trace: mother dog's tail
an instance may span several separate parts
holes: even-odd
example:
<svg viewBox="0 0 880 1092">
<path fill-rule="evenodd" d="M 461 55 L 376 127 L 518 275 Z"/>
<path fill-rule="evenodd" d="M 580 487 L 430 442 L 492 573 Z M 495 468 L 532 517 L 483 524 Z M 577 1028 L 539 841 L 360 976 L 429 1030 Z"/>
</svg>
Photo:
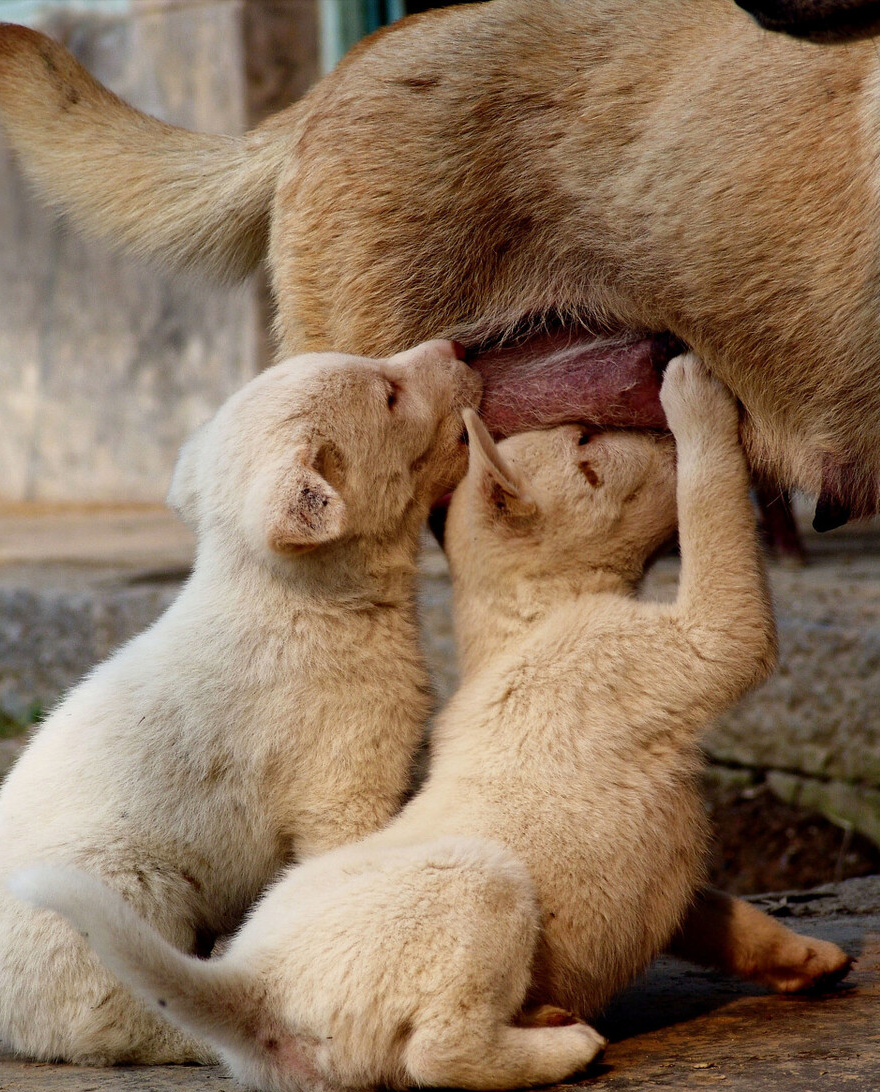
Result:
<svg viewBox="0 0 880 1092">
<path fill-rule="evenodd" d="M 12 874 L 5 883 L 12 895 L 36 908 L 58 912 L 77 928 L 108 969 L 150 1007 L 196 1037 L 209 1042 L 225 1056 L 229 1050 L 250 1052 L 254 1046 L 256 1006 L 251 989 L 243 975 L 227 967 L 223 960 L 202 960 L 179 951 L 158 934 L 118 893 L 82 871 L 64 866 L 36 865 Z"/>
<path fill-rule="evenodd" d="M 281 165 L 289 145 L 289 129 L 268 122 L 242 138 L 198 134 L 175 127 L 135 110 L 97 82 L 66 49 L 42 34 L 14 24 L 0 24 L 0 122 L 25 172 L 43 194 L 86 232 L 112 240 L 138 254 L 158 259 L 176 267 L 198 266 L 225 280 L 241 279 L 265 256 L 271 203 Z"/>
</svg>

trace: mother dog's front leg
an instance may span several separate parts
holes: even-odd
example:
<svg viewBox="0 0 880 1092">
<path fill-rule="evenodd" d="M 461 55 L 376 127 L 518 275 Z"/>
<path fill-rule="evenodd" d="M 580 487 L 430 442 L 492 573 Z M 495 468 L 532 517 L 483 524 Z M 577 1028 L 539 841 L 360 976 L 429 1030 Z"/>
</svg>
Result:
<svg viewBox="0 0 880 1092">
<path fill-rule="evenodd" d="M 833 943 L 797 934 L 744 900 L 707 888 L 698 894 L 686 918 L 670 945 L 670 951 L 680 958 L 758 983 L 778 992 L 794 992 L 830 986 L 846 976 L 852 965 L 853 959 Z"/>
</svg>

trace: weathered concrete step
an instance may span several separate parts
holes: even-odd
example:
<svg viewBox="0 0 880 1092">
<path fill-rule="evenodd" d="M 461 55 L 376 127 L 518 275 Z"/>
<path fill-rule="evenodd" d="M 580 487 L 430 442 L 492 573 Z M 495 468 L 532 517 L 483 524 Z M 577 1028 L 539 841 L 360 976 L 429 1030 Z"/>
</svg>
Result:
<svg viewBox="0 0 880 1092">
<path fill-rule="evenodd" d="M 81 508 L 73 509 L 8 507 L 0 510 L 0 715 L 25 721 L 35 709 L 48 707 L 83 674 L 132 635 L 149 625 L 174 597 L 191 564 L 193 541 L 190 532 L 165 509 L 156 507 Z"/>
<path fill-rule="evenodd" d="M 880 536 L 877 523 L 824 536 L 804 533 L 810 562 L 806 568 L 770 567 L 771 586 L 778 617 L 780 648 L 780 665 L 769 681 L 724 716 L 703 742 L 710 759 L 723 766 L 777 772 L 767 781 L 782 800 L 814 809 L 880 843 Z M 647 582 L 646 593 L 660 597 L 673 595 L 678 567 L 668 558 L 659 564 Z"/>
<path fill-rule="evenodd" d="M 573 1086 L 612 1092 L 646 1092 L 651 1089 L 670 1089 L 680 1092 L 714 1087 L 733 1092 L 878 1092 L 880 1078 L 880 877 L 824 887 L 814 892 L 768 896 L 763 902 L 778 914 L 796 916 L 793 926 L 800 932 L 836 941 L 858 959 L 848 982 L 825 996 L 774 997 L 750 986 L 667 959 L 658 960 L 647 976 L 617 999 L 598 1026 L 612 1040 L 601 1062 Z M 215 1067 L 167 1067 L 95 1069 L 29 1063 L 0 1058 L 0 1092 L 235 1092 L 236 1086 Z"/>
<path fill-rule="evenodd" d="M 722 765 L 779 772 L 770 782 L 786 801 L 804 803 L 880 842 L 880 527 L 871 525 L 826 536 L 806 535 L 811 564 L 801 570 L 772 565 L 771 580 L 779 617 L 782 662 L 772 679 L 721 721 L 705 741 L 711 758 Z M 0 508 L 0 716 L 26 719 L 35 708 L 45 708 L 118 645 L 151 622 L 173 598 L 192 561 L 193 537 L 168 511 L 154 507 L 64 509 Z M 442 553 L 426 537 L 421 598 L 425 647 L 441 701 L 452 691 L 456 677 L 451 625 L 448 573 Z M 646 584 L 645 595 L 668 597 L 674 593 L 678 569 L 675 558 L 661 559 Z"/>
<path fill-rule="evenodd" d="M 194 547 L 192 534 L 166 509 L 154 506 L 72 508 L 0 506 L 0 720 L 26 722 L 36 710 L 49 708 L 60 695 L 123 642 L 149 625 L 171 602 L 190 569 Z M 443 696 L 451 691 L 455 679 L 454 652 L 448 605 L 448 571 L 442 554 L 426 535 L 420 596 L 425 623 L 427 653 Z"/>
</svg>

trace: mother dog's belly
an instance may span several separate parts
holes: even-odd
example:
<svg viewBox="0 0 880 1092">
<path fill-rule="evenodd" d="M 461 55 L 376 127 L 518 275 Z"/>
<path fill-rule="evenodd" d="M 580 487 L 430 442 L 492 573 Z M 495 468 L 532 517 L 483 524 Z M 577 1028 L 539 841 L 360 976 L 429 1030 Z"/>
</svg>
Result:
<svg viewBox="0 0 880 1092">
<path fill-rule="evenodd" d="M 313 92 L 301 117 L 294 154 L 280 182 L 272 228 L 274 279 L 285 349 L 337 349 L 380 355 L 431 336 L 451 337 L 473 347 L 487 332 L 512 331 L 531 316 L 572 316 L 593 330 L 669 331 L 697 351 L 743 406 L 743 437 L 751 462 L 787 484 L 832 497 L 858 515 L 877 510 L 880 455 L 880 78 L 873 42 L 856 42 L 842 50 L 770 36 L 727 0 L 677 5 L 661 2 L 533 5 L 501 0 L 402 24 L 358 50 Z M 566 419 L 604 425 L 659 426 L 651 359 L 605 355 L 575 371 L 553 351 L 543 362 L 499 353 L 479 364 L 487 379 L 485 413 L 498 434 Z M 357 102 L 357 118 L 338 119 Z M 328 141 L 327 118 L 338 120 Z"/>
</svg>

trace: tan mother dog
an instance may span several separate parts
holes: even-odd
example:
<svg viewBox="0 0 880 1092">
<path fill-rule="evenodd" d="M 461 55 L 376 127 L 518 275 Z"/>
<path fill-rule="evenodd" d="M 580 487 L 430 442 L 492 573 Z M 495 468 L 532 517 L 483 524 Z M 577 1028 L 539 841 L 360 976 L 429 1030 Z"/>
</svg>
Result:
<svg viewBox="0 0 880 1092">
<path fill-rule="evenodd" d="M 64 862 L 91 870 L 133 904 L 165 938 L 184 951 L 210 950 L 213 936 L 231 931 L 281 866 L 349 842 L 382 826 L 401 805 L 429 706 L 428 677 L 417 646 L 414 598 L 415 560 L 421 526 L 433 500 L 454 485 L 466 468 L 461 410 L 479 399 L 479 381 L 448 342 L 432 342 L 388 360 L 364 360 L 334 354 L 295 358 L 265 372 L 232 397 L 183 449 L 169 498 L 198 531 L 199 546 L 193 574 L 168 612 L 71 691 L 39 730 L 0 790 L 0 875 L 37 859 Z M 151 1015 L 102 968 L 72 929 L 26 908 L 0 893 L 0 1039 L 30 1057 L 94 1063 L 207 1061 L 209 1052 Z"/>
<path fill-rule="evenodd" d="M 83 227 L 174 265 L 196 265 L 233 279 L 267 258 L 277 299 L 282 352 L 330 348 L 379 355 L 437 334 L 483 349 L 536 324 L 551 331 L 487 366 L 489 424 L 498 433 L 566 419 L 653 425 L 660 416 L 653 364 L 669 332 L 695 348 L 746 407 L 744 438 L 751 461 L 821 496 L 817 522 L 824 527 L 877 507 L 880 461 L 880 58 L 869 40 L 828 47 L 768 33 L 730 0 L 498 0 L 414 16 L 371 38 L 300 102 L 240 140 L 193 134 L 140 115 L 95 83 L 65 50 L 37 33 L 11 25 L 0 30 L 0 120 L 28 175 Z M 600 353 L 553 351 L 586 333 L 614 334 Z"/>
<path fill-rule="evenodd" d="M 700 735 L 707 722 L 767 675 L 775 656 L 775 630 L 758 549 L 735 403 L 692 355 L 672 362 L 662 396 L 676 438 L 682 581 L 673 606 L 640 601 L 633 594 L 647 559 L 674 530 L 676 518 L 675 454 L 671 440 L 629 431 L 591 435 L 577 425 L 518 435 L 496 449 L 475 416 L 468 416 L 471 465 L 451 504 L 447 536 L 464 681 L 433 732 L 430 775 L 423 789 L 384 831 L 293 868 L 261 899 L 223 957 L 205 962 L 178 953 L 90 876 L 44 867 L 12 879 L 11 887 L 32 903 L 66 913 L 115 972 L 158 1012 L 214 1045 L 245 1085 L 273 1092 L 416 1085 L 495 1090 L 556 1082 L 585 1067 L 602 1047 L 602 1038 L 570 1014 L 590 1019 L 669 942 L 701 878 L 706 822 L 697 782 Z M 786 946 L 792 934 L 770 921 L 764 938 Z M 835 957 L 834 945 L 806 940 L 820 958 Z"/>
</svg>

